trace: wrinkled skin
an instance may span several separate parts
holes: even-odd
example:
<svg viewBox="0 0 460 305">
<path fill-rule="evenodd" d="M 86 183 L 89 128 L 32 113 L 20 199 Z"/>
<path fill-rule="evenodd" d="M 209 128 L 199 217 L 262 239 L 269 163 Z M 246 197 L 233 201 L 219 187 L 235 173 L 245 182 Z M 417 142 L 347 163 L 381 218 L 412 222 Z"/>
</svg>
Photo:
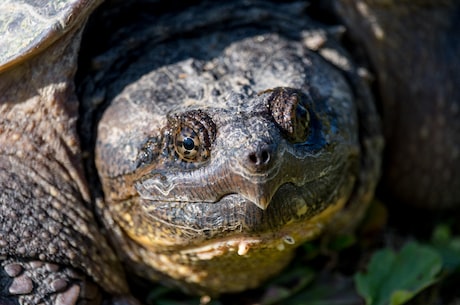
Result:
<svg viewBox="0 0 460 305">
<path fill-rule="evenodd" d="M 81 46 L 78 83 L 79 101 L 75 97 L 74 80 L 82 27 L 92 10 L 72 12 L 61 24 L 64 32 L 51 31 L 51 39 L 23 54 L 0 71 L 0 304 L 136 304 L 129 294 L 121 262 L 130 271 L 150 279 L 160 279 L 194 293 L 215 293 L 240 290 L 255 286 L 288 263 L 296 246 L 318 234 L 325 227 L 330 233 L 351 230 L 373 195 L 378 176 L 382 144 L 375 105 L 360 75 L 364 75 L 334 40 L 341 30 L 311 23 L 301 6 L 275 8 L 267 1 L 259 3 L 260 7 L 233 7 L 234 3 L 204 4 L 182 10 L 175 3 L 163 11 L 159 2 L 113 1 L 96 14 Z M 458 4 L 451 0 L 433 4 L 429 1 L 356 1 L 336 0 L 323 5 L 328 13 L 334 11 L 347 27 L 354 58 L 373 69 L 375 95 L 382 104 L 387 149 L 384 180 L 394 196 L 405 202 L 451 206 L 458 204 L 459 177 L 454 169 L 459 168 L 459 77 Z M 212 193 L 203 183 L 214 186 Z"/>
</svg>

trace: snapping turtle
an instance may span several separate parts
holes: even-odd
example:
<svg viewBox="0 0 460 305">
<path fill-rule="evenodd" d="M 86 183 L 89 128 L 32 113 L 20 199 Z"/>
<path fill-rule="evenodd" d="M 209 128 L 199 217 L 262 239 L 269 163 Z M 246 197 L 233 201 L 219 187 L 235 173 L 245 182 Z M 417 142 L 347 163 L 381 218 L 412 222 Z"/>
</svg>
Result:
<svg viewBox="0 0 460 305">
<path fill-rule="evenodd" d="M 136 303 L 129 295 L 123 268 L 148 279 L 165 281 L 192 293 L 209 294 L 238 291 L 254 287 L 286 266 L 297 246 L 325 231 L 351 230 L 364 212 L 378 181 L 382 152 L 382 135 L 374 97 L 381 101 L 385 134 L 388 146 L 384 175 L 387 187 L 403 201 L 451 206 L 458 204 L 460 180 L 455 170 L 459 165 L 459 98 L 454 86 L 459 84 L 457 36 L 459 7 L 454 1 L 434 4 L 428 1 L 394 3 L 379 1 L 333 1 L 307 7 L 305 2 L 234 1 L 230 3 L 166 4 L 159 1 L 112 2 L 103 6 L 95 15 L 81 44 L 80 40 L 85 21 L 99 3 L 95 1 L 12 1 L 0 4 L 1 35 L 0 56 L 0 169 L 0 229 L 0 303 L 10 304 Z M 341 18 L 351 38 L 346 45 L 353 56 L 348 55 L 339 38 L 344 28 L 314 21 L 310 15 L 328 22 L 330 17 Z M 364 58 L 372 69 L 377 82 L 371 92 L 361 65 Z M 78 100 L 75 94 L 74 77 L 78 65 Z"/>
</svg>

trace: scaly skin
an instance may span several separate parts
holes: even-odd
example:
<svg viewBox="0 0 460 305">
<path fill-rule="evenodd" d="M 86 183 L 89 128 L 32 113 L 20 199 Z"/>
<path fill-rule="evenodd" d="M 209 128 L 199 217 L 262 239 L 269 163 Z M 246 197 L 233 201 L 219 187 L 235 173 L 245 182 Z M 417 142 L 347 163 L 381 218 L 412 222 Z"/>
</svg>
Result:
<svg viewBox="0 0 460 305">
<path fill-rule="evenodd" d="M 54 304 L 71 305 L 85 300 L 91 304 L 100 303 L 104 292 L 120 296 L 128 293 L 122 270 L 116 257 L 99 231 L 89 203 L 90 199 L 82 169 L 81 154 L 76 128 L 78 105 L 74 92 L 73 79 L 76 68 L 76 57 L 79 45 L 81 29 L 76 27 L 39 55 L 0 74 L 0 177 L 0 296 L 1 304 Z"/>
</svg>

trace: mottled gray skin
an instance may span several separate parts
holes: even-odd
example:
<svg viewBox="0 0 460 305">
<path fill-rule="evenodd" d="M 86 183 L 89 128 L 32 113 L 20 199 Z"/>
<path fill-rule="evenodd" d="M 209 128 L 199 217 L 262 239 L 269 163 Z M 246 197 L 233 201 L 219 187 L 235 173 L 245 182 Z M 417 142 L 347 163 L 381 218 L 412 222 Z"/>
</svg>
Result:
<svg viewBox="0 0 460 305">
<path fill-rule="evenodd" d="M 382 141 L 374 101 L 361 76 L 375 77 L 375 95 L 382 104 L 387 151 L 384 175 L 387 187 L 398 200 L 424 205 L 458 206 L 460 157 L 459 82 L 459 5 L 454 1 L 360 1 L 332 0 L 324 5 L 329 12 L 334 11 L 347 27 L 355 58 L 367 60 L 372 73 L 363 73 L 334 40 L 344 28 L 327 28 L 306 18 L 302 4 L 276 6 L 267 1 L 249 2 L 236 8 L 235 3 L 204 3 L 192 8 L 161 11 L 161 1 L 114 1 L 97 14 L 88 34 L 97 33 L 96 42 L 83 40 L 80 71 L 80 106 L 75 95 L 74 81 L 81 32 L 87 18 L 99 1 L 34 1 L 32 11 L 26 1 L 11 0 L 0 3 L 0 247 L 0 304 L 133 304 L 121 265 L 149 279 L 162 279 L 193 293 L 214 293 L 236 291 L 255 286 L 287 264 L 296 245 L 320 232 L 327 222 L 329 232 L 350 230 L 363 213 L 377 183 Z M 92 163 L 96 131 L 103 112 L 97 140 L 98 174 Z M 179 144 L 192 134 L 195 147 Z M 183 184 L 170 183 L 171 191 L 163 185 L 177 176 Z M 77 132 L 78 107 L 81 115 Z M 104 192 L 99 189 L 99 173 Z M 111 244 L 105 239 L 109 231 Z"/>
</svg>

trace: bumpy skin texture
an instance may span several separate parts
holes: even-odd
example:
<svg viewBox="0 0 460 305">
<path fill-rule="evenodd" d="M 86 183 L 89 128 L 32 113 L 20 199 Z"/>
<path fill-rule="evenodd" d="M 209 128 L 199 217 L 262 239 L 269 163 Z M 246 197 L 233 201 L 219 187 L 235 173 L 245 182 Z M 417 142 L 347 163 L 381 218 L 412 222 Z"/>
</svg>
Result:
<svg viewBox="0 0 460 305">
<path fill-rule="evenodd" d="M 76 127 L 78 104 L 74 91 L 73 80 L 76 68 L 76 57 L 80 42 L 81 24 L 78 24 L 41 53 L 5 71 L 0 74 L 0 207 L 0 301 L 4 304 L 99 304 L 104 291 L 118 296 L 128 293 L 122 270 L 117 258 L 99 230 L 89 203 L 90 198 L 82 168 L 80 147 Z"/>
<path fill-rule="evenodd" d="M 120 71 L 111 70 L 114 66 L 106 63 L 88 82 L 83 100 L 93 101 L 99 96 L 90 88 L 96 88 L 105 94 L 109 104 L 98 124 L 96 148 L 96 163 L 104 191 L 105 205 L 101 204 L 99 212 L 109 228 L 120 255 L 133 271 L 150 279 L 165 279 L 188 291 L 211 294 L 238 291 L 254 287 L 277 272 L 290 260 L 294 249 L 304 241 L 316 237 L 346 204 L 363 209 L 371 196 L 377 177 L 381 144 L 376 113 L 371 99 L 348 58 L 330 39 L 327 31 L 301 15 L 291 22 L 292 16 L 304 12 L 300 3 L 278 7 L 266 1 L 248 4 L 211 5 L 207 3 L 164 18 L 158 17 L 150 28 L 146 23 L 143 30 L 114 46 L 106 55 L 105 60 L 113 60 Z M 371 119 L 361 121 L 363 114 Z M 127 49 L 137 46 L 130 54 Z"/>
<path fill-rule="evenodd" d="M 375 72 L 378 94 L 381 100 L 386 146 L 384 169 L 384 180 L 387 192 L 400 201 L 423 207 L 437 208 L 444 207 L 458 207 L 460 202 L 460 103 L 460 62 L 458 58 L 460 51 L 460 2 L 451 0 L 441 1 L 422 0 L 414 1 L 358 1 L 334 0 L 337 13 L 347 27 L 355 45 L 362 48 Z"/>
<path fill-rule="evenodd" d="M 1 281 L 0 282 L 0 302 L 2 305 L 13 304 L 54 304 L 58 305 L 73 304 L 100 304 L 103 296 L 99 287 L 86 277 L 83 273 L 79 272 L 72 268 L 64 267 L 51 263 L 46 263 L 42 261 L 36 261 L 18 260 L 11 258 L 2 261 L 0 272 Z"/>
</svg>

